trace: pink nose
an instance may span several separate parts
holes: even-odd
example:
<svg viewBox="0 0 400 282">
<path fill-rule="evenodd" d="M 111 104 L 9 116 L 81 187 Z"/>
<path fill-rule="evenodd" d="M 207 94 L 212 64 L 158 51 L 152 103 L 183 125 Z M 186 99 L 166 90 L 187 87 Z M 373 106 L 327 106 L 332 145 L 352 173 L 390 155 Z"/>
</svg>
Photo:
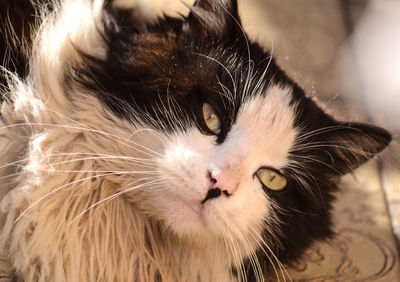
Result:
<svg viewBox="0 0 400 282">
<path fill-rule="evenodd" d="M 217 189 L 217 188 L 226 195 L 229 196 L 233 194 L 236 190 L 238 185 L 237 178 L 231 173 L 230 173 L 226 170 L 213 169 L 213 170 L 209 172 L 209 176 L 211 181 L 211 184 L 210 189 Z"/>
</svg>

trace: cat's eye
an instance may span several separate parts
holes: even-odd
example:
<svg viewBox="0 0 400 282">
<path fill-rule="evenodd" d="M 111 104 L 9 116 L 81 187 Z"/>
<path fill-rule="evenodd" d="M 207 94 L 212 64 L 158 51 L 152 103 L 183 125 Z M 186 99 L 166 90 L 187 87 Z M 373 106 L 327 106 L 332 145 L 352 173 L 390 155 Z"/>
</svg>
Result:
<svg viewBox="0 0 400 282">
<path fill-rule="evenodd" d="M 262 184 L 269 189 L 275 191 L 279 191 L 283 190 L 286 186 L 287 184 L 287 180 L 283 175 L 276 171 L 268 168 L 261 168 L 257 170 L 256 175 Z"/>
<path fill-rule="evenodd" d="M 221 123 L 219 118 L 214 108 L 208 103 L 204 103 L 202 108 L 203 112 L 203 116 L 205 123 L 208 128 L 212 133 L 217 135 L 218 134 L 221 132 Z"/>
</svg>

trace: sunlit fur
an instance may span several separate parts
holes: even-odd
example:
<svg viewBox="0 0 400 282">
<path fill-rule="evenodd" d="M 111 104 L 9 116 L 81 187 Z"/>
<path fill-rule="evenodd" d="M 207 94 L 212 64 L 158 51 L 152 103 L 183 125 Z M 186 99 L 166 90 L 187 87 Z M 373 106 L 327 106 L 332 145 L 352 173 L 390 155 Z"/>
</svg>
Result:
<svg viewBox="0 0 400 282">
<path fill-rule="evenodd" d="M 148 112 L 127 107 L 123 113 L 105 102 L 92 86 L 79 83 L 79 67 L 90 57 L 100 61 L 108 56 L 102 1 L 65 0 L 62 6 L 54 2 L 54 13 L 42 12 L 43 21 L 34 39 L 30 60 L 30 72 L 26 78 L 19 78 L 9 72 L 9 90 L 1 107 L 0 152 L 0 267 L 12 280 L 12 275 L 23 281 L 211 281 L 262 280 L 268 270 L 284 281 L 289 278 L 277 256 L 288 258 L 297 257 L 312 240 L 329 237 L 329 209 L 333 190 L 342 171 L 333 177 L 329 160 L 316 157 L 314 147 L 322 145 L 314 138 L 316 131 L 329 132 L 331 119 L 326 116 L 327 126 L 315 129 L 304 124 L 310 117 L 299 106 L 315 107 L 312 101 L 305 98 L 294 83 L 263 81 L 269 64 L 255 77 L 252 64 L 242 58 L 237 59 L 238 65 L 247 67 L 240 89 L 228 67 L 210 54 L 190 54 L 223 67 L 232 85 L 221 85 L 221 93 L 237 110 L 228 133 L 222 138 L 204 132 L 180 112 L 186 111 L 172 99 L 159 105 L 168 124 L 163 123 Z M 255 174 L 260 167 L 268 167 L 287 173 L 288 179 L 301 188 L 288 187 L 286 194 L 292 189 L 312 199 L 310 209 L 325 208 L 318 219 L 327 217 L 327 223 L 315 228 L 307 241 L 290 249 L 291 223 L 284 218 L 297 213 L 292 196 L 287 197 L 294 206 L 282 206 L 279 197 L 262 186 Z M 227 174 L 236 192 L 202 202 L 211 186 L 208 172 L 216 169 Z M 371 141 L 371 152 L 358 148 L 363 160 L 350 159 L 344 167 L 354 168 L 382 149 L 391 139 L 385 135 L 385 142 Z M 314 199 L 322 182 L 307 161 L 306 157 L 326 164 L 327 169 L 320 172 L 330 181 L 319 202 Z M 191 9 L 197 18 L 206 12 L 203 8 L 196 7 Z M 215 10 L 221 12 L 236 5 L 227 5 Z M 168 82 L 165 92 L 174 91 Z M 330 157 L 341 154 L 326 151 Z M 98 87 L 102 88 L 102 81 L 98 81 Z M 299 229 L 302 236 L 307 232 Z"/>
</svg>

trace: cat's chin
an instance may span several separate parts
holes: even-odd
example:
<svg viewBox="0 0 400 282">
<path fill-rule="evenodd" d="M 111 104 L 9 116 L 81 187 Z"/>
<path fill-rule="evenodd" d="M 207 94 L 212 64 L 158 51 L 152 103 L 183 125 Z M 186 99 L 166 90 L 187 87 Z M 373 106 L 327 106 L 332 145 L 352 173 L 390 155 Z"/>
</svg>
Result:
<svg viewBox="0 0 400 282">
<path fill-rule="evenodd" d="M 174 220 L 166 221 L 169 228 L 179 239 L 189 244 L 193 249 L 195 245 L 205 253 L 205 249 L 209 250 L 214 254 L 216 250 L 220 253 L 228 252 L 225 258 L 239 257 L 243 259 L 249 256 L 249 253 L 259 248 L 260 244 L 262 229 L 260 225 L 251 228 L 247 228 L 243 226 L 238 227 L 238 222 L 228 214 L 223 202 L 227 199 L 220 198 L 204 203 L 200 201 L 192 201 L 182 200 L 182 204 L 176 204 L 181 208 L 179 217 L 175 216 Z M 230 261 L 229 264 L 234 265 L 237 261 Z"/>
<path fill-rule="evenodd" d="M 235 225 L 235 223 L 231 216 L 229 216 L 230 213 L 226 204 L 227 199 L 219 198 L 210 200 L 203 203 L 201 199 L 191 200 L 180 197 L 174 199 L 174 210 L 166 211 L 164 221 L 169 228 L 177 235 L 182 238 L 191 238 L 197 240 L 203 240 L 206 242 L 211 240 L 226 239 L 227 237 L 231 239 L 237 237 L 232 230 L 232 226 L 228 226 L 229 221 L 231 225 Z"/>
<path fill-rule="evenodd" d="M 171 213 L 171 215 L 165 219 L 168 226 L 178 235 L 184 237 L 192 236 L 199 237 L 213 237 L 218 236 L 221 232 L 218 227 L 217 221 L 218 215 L 211 216 L 210 210 L 211 203 L 208 203 L 205 205 L 201 203 L 201 200 L 195 200 L 179 199 L 176 203 L 176 212 Z"/>
</svg>

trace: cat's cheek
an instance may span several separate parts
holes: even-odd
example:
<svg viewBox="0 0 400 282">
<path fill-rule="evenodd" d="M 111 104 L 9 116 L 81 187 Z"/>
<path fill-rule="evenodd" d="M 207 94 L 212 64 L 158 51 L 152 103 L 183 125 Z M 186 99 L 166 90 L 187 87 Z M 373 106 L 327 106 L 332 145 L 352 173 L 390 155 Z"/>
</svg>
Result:
<svg viewBox="0 0 400 282">
<path fill-rule="evenodd" d="M 192 129 L 185 132 L 177 133 L 168 136 L 163 147 L 159 152 L 161 156 L 155 160 L 157 169 L 156 173 L 158 186 L 150 190 L 148 205 L 152 207 L 150 211 L 151 215 L 161 221 L 171 230 L 179 235 L 184 236 L 201 233 L 201 229 L 204 229 L 204 225 L 201 221 L 202 201 L 207 193 L 210 183 L 207 173 L 207 168 L 209 156 L 214 142 L 214 138 L 202 134 L 196 129 Z"/>
</svg>

